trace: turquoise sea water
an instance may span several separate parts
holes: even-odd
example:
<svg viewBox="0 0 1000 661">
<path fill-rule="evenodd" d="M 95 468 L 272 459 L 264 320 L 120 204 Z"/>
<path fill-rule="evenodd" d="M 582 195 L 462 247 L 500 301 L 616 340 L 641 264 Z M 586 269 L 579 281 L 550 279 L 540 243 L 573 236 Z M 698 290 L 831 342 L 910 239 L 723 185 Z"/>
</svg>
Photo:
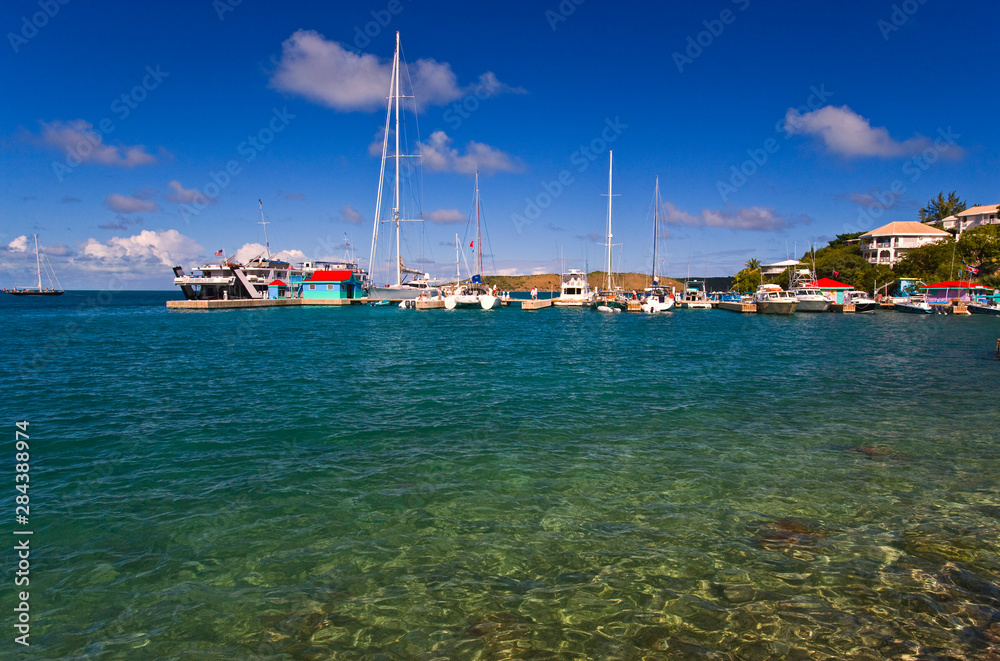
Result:
<svg viewBox="0 0 1000 661">
<path fill-rule="evenodd" d="M 573 310 L 422 311 L 361 307 L 168 312 L 163 302 L 176 294 L 71 292 L 58 299 L 0 299 L 5 331 L 3 364 L 8 526 L 13 529 L 14 421 L 29 419 L 31 440 L 31 648 L 14 650 L 25 659 L 977 659 L 1000 653 L 1000 417 L 999 319 L 898 314 L 761 316 L 685 310 L 658 317 Z M 14 553 L 4 555 L 3 604 L 13 604 Z M 10 608 L 3 647 L 13 649 Z"/>
</svg>

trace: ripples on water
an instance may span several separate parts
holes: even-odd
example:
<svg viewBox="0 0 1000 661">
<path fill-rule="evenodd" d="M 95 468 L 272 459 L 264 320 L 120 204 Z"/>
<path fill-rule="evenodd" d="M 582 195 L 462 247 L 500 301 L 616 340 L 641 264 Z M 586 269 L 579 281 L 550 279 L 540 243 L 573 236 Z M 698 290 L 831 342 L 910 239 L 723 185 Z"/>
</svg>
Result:
<svg viewBox="0 0 1000 661">
<path fill-rule="evenodd" d="M 107 305 L 81 308 L 73 293 L 41 307 L 3 301 L 7 375 L 6 419 L 32 421 L 32 644 L 24 658 L 177 659 L 818 659 L 987 658 L 1000 652 L 998 440 L 996 318 L 914 317 L 892 313 L 755 318 L 718 311 L 681 311 L 659 318 L 568 310 L 415 312 L 392 308 L 280 309 L 168 314 L 161 294 L 119 294 Z"/>
</svg>

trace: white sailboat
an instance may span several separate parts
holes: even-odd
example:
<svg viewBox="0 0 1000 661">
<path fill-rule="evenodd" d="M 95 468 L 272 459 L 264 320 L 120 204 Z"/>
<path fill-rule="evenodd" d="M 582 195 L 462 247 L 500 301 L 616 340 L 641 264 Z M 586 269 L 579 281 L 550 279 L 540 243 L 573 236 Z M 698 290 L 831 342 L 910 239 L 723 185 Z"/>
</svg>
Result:
<svg viewBox="0 0 1000 661">
<path fill-rule="evenodd" d="M 672 291 L 668 291 L 666 287 L 660 287 L 657 275 L 658 211 L 660 204 L 658 176 L 656 178 L 654 196 L 653 251 L 652 282 L 651 287 L 644 289 L 644 299 L 640 307 L 645 313 L 655 313 L 672 311 L 675 305 Z"/>
<path fill-rule="evenodd" d="M 49 280 L 49 288 L 42 288 L 42 270 L 37 238 L 37 234 L 33 234 L 35 251 L 36 263 L 37 285 L 34 287 L 15 287 L 12 289 L 3 289 L 4 292 L 12 295 L 25 296 L 45 296 L 62 295 L 64 291 L 46 258 L 46 274 Z M 56 282 L 53 284 L 53 278 Z"/>
<path fill-rule="evenodd" d="M 374 267 L 379 225 L 381 221 L 383 194 L 389 135 L 389 119 L 394 115 L 395 127 L 394 135 L 395 149 L 392 157 L 395 165 L 395 173 L 391 223 L 395 224 L 395 282 L 381 286 L 371 285 L 369 289 L 369 299 L 406 300 L 428 295 L 435 285 L 430 282 L 429 275 L 421 271 L 408 268 L 404 265 L 400 251 L 400 224 L 410 219 L 401 219 L 400 192 L 400 99 L 404 98 L 400 92 L 400 37 L 397 31 L 386 119 L 376 209 L 374 220 L 369 265 L 370 278 L 374 278 Z M 409 276 L 419 276 L 408 279 Z"/>
<path fill-rule="evenodd" d="M 591 308 L 603 312 L 621 312 L 624 306 L 614 290 L 612 274 L 612 250 L 613 246 L 612 221 L 612 178 L 613 150 L 609 150 L 609 174 L 607 224 L 605 276 L 605 285 L 604 290 L 598 291 L 591 303 Z"/>
<path fill-rule="evenodd" d="M 477 259 L 475 265 L 478 272 L 470 277 L 469 282 L 457 282 L 451 295 L 445 297 L 445 309 L 468 308 L 478 308 L 489 310 L 501 307 L 501 300 L 488 285 L 482 282 L 483 263 L 482 248 L 482 228 L 481 210 L 477 170 L 475 174 L 475 191 L 474 204 L 476 215 L 476 233 L 473 241 Z M 456 235 L 456 258 L 458 252 L 457 233 Z M 456 273 L 458 278 L 458 267 Z"/>
</svg>

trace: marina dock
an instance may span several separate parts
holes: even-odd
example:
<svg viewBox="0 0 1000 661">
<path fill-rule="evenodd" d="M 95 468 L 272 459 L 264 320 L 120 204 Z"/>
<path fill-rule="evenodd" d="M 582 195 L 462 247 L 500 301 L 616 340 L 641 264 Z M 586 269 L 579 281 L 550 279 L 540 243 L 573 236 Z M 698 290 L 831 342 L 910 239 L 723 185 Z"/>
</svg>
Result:
<svg viewBox="0 0 1000 661">
<path fill-rule="evenodd" d="M 529 300 L 531 299 L 521 301 L 521 310 L 535 310 L 553 306 L 552 305 L 552 299 L 547 299 Z"/>
</svg>

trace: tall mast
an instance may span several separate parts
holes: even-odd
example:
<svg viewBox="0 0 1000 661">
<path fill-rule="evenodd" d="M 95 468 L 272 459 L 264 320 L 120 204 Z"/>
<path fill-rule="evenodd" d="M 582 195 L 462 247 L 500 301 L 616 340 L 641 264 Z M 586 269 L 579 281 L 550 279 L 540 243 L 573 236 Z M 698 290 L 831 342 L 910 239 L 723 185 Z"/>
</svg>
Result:
<svg viewBox="0 0 1000 661">
<path fill-rule="evenodd" d="M 481 244 L 480 206 L 478 180 L 478 168 L 475 173 L 475 200 L 477 225 L 476 234 L 476 239 L 478 250 L 478 272 L 480 276 L 483 274 L 482 243 Z"/>
<path fill-rule="evenodd" d="M 35 247 L 36 259 L 36 267 L 38 283 L 38 289 L 40 292 L 42 288 L 41 284 L 40 269 L 40 264 L 38 250 L 37 234 L 33 234 Z"/>
<path fill-rule="evenodd" d="M 657 248 L 658 220 L 659 191 L 658 184 L 658 175 L 656 179 L 654 194 L 654 225 L 653 250 L 652 286 L 656 286 L 658 283 L 656 274 L 657 262 L 657 257 L 656 252 Z"/>
<path fill-rule="evenodd" d="M 272 257 L 269 249 L 269 243 L 266 232 L 266 225 L 269 221 L 265 221 L 262 208 L 262 202 L 260 199 L 258 200 L 262 221 L 259 223 L 263 225 L 265 240 L 267 256 L 268 260 Z"/>
<path fill-rule="evenodd" d="M 369 278 L 374 277 L 374 264 L 379 225 L 381 221 L 382 205 L 384 189 L 385 167 L 388 145 L 388 128 L 392 107 L 393 85 L 397 75 L 398 61 L 398 49 L 399 35 L 397 31 L 397 49 L 394 57 L 385 122 L 384 126 L 383 145 L 376 205 L 374 218 L 370 256 L 368 264 Z"/>
<path fill-rule="evenodd" d="M 400 38 L 398 30 L 396 36 L 396 48 L 394 58 L 394 82 L 395 126 L 395 183 L 393 215 L 396 226 L 396 270 L 397 274 L 396 285 L 401 284 L 400 228 L 399 182 L 400 178 L 399 161 L 400 156 L 399 113 L 399 70 Z"/>
<path fill-rule="evenodd" d="M 612 268 L 612 176 L 613 150 L 609 150 L 609 176 L 608 199 L 607 236 L 606 273 L 606 289 L 610 291 L 612 288 L 611 270 Z"/>
</svg>

